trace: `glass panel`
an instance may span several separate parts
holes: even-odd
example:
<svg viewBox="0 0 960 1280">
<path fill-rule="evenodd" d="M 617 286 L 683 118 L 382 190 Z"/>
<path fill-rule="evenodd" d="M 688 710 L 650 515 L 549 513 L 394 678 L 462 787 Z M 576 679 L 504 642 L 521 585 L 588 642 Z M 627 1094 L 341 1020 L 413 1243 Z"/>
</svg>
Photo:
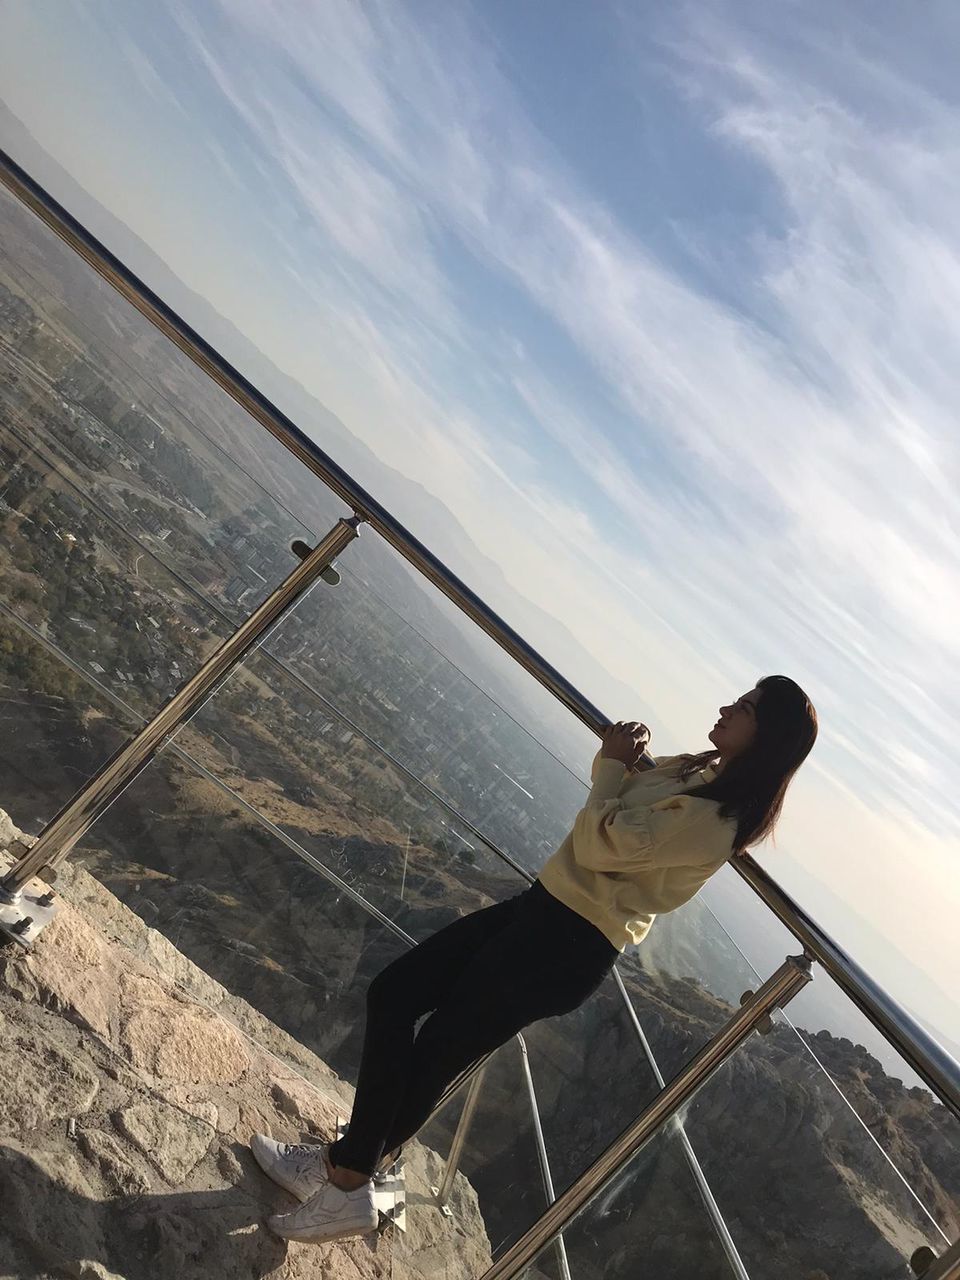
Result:
<svg viewBox="0 0 960 1280">
<path fill-rule="evenodd" d="M 658 917 L 643 942 L 624 956 L 619 965 L 624 984 L 663 1077 L 667 1082 L 725 1023 L 744 992 L 757 989 L 761 981 L 705 905 L 702 893 L 677 910 Z M 771 968 L 771 972 L 783 961 L 786 951 Z M 792 950 L 799 953 L 799 943 Z"/>
<path fill-rule="evenodd" d="M 127 528 L 100 505 L 93 477 L 60 470 L 46 444 L 49 435 L 38 427 L 29 446 L 10 431 L 5 392 L 0 392 L 0 445 L 13 460 L 7 473 L 0 512 L 0 605 L 11 620 L 21 620 L 142 714 L 150 714 L 184 682 L 231 630 L 232 626 L 131 535 Z"/>
<path fill-rule="evenodd" d="M 724 868 L 703 890 L 701 897 L 728 937 L 728 945 L 745 955 L 754 969 L 764 972 L 773 969 L 785 953 L 798 953 L 801 945 L 732 868 Z M 911 1086 L 921 1083 L 896 1051 L 825 974 L 817 968 L 817 977 L 791 1005 L 791 1018 L 813 1031 L 825 1028 L 838 1036 L 846 1036 L 863 1044 L 883 1065 L 888 1074 L 895 1075 Z"/>
<path fill-rule="evenodd" d="M 775 1168 L 781 1202 L 793 1201 L 796 1215 L 784 1237 L 813 1231 L 814 1208 L 793 1185 L 813 1169 L 834 1180 L 838 1168 L 877 1217 L 878 1227 L 904 1247 L 925 1232 L 935 1244 L 939 1228 L 953 1239 L 960 1227 L 955 1207 L 958 1125 L 926 1089 L 904 1085 L 909 1072 L 888 1075 L 901 1060 L 816 965 L 815 978 L 790 1004 L 787 1016 L 777 1013 L 775 1033 L 763 1040 L 753 1036 L 747 1047 L 746 1064 L 771 1061 L 791 1082 L 790 1096 L 769 1097 L 770 1076 L 750 1064 L 727 1068 L 740 1074 L 738 1096 L 755 1098 L 757 1110 L 749 1129 L 732 1105 L 733 1085 L 721 1096 L 721 1082 L 710 1084 L 693 1112 L 713 1105 L 712 1115 L 729 1117 L 717 1132 L 697 1124 L 689 1136 L 713 1190 L 720 1196 L 715 1177 L 747 1199 L 743 1189 L 769 1183 L 765 1159 Z M 720 887 L 726 874 L 740 884 L 738 925 L 764 959 L 764 978 L 801 945 L 767 912 L 733 871 L 724 871 L 686 908 L 659 919 L 633 959 L 643 966 L 625 981 L 663 1073 L 667 1079 L 734 1013 L 741 991 L 757 989 L 762 980 L 707 904 L 737 893 Z M 736 1126 L 744 1161 L 738 1179 L 724 1161 Z M 772 1156 L 766 1140 L 755 1141 L 758 1134 L 776 1133 L 783 1123 L 783 1149 Z M 755 1276 L 763 1251 L 755 1234 L 750 1239 L 748 1269 Z M 883 1064 L 865 1048 L 860 1035 L 866 1026 L 873 1034 L 862 1039 L 884 1045 Z M 884 1251 L 870 1244 L 872 1228 L 858 1227 L 869 1256 L 875 1259 Z M 817 1031 L 796 1031 L 791 1024 L 801 1022 Z M 766 930 L 750 929 L 758 915 Z M 818 1264 L 830 1275 L 832 1261 Z M 756 1145 L 752 1164 L 746 1151 Z"/>
<path fill-rule="evenodd" d="M 674 1127 L 668 1124 L 658 1131 L 610 1184 L 564 1229 L 563 1238 L 571 1276 L 576 1280 L 633 1280 L 638 1274 L 669 1277 L 673 1280 L 727 1280 L 735 1274 L 706 1211 Z M 549 1246 L 523 1273 L 525 1280 L 560 1280 L 554 1246 Z M 785 1269 L 781 1275 L 800 1275 Z"/>
<path fill-rule="evenodd" d="M 31 404 L 31 419 L 57 435 L 63 454 L 98 480 L 100 500 L 163 547 L 165 562 L 227 606 L 236 606 L 242 577 L 253 598 L 264 583 L 289 573 L 289 539 L 325 532 L 341 512 L 340 502 L 252 418 L 34 216 L 4 190 L 0 192 L 0 351 L 22 415 Z M 269 394 L 288 381 L 217 316 L 223 353 Z M 305 421 L 322 423 L 331 417 L 294 382 Z"/>
<path fill-rule="evenodd" d="M 768 1037 L 753 1037 L 699 1092 L 692 1103 L 688 1128 L 711 1188 L 753 1280 L 767 1277 L 841 1275 L 852 1280 L 907 1279 L 909 1256 L 924 1243 L 940 1252 L 944 1243 L 924 1209 L 856 1116 L 778 1013 L 774 1030 Z M 908 1156 L 910 1118 L 904 1116 L 902 1156 Z"/>
<path fill-rule="evenodd" d="M 820 1092 L 842 1101 L 861 1128 L 864 1143 L 869 1138 L 921 1200 L 927 1213 L 951 1239 L 960 1234 L 960 1216 L 956 1208 L 959 1188 L 954 1171 L 960 1166 L 960 1123 L 935 1097 L 900 1055 L 819 966 L 814 966 L 814 978 L 780 1016 L 818 1067 Z M 736 924 L 735 936 L 758 964 L 771 964 L 779 951 L 798 953 L 800 944 L 758 899 L 736 873 L 728 871 L 713 879 L 705 891 L 717 912 Z M 740 950 L 730 933 L 724 928 L 728 946 Z"/>
<path fill-rule="evenodd" d="M 442 596 L 419 579 L 389 548 L 375 538 L 360 538 L 339 567 L 344 579 L 334 593 L 313 594 L 269 641 L 269 649 L 309 683 L 314 690 L 526 868 L 534 872 L 562 841 L 584 796 L 583 775 L 587 774 L 597 743 L 580 743 L 580 731 L 567 729 L 578 750 L 564 746 L 564 755 L 575 760 L 580 776 L 557 754 L 561 742 L 549 736 L 549 749 L 515 717 L 524 710 L 515 693 L 517 668 L 510 687 L 498 680 L 489 655 L 471 652 L 479 637 L 465 638 L 440 604 Z M 401 613 L 401 607 L 416 618 L 411 624 Z M 491 697 L 488 688 L 496 686 L 501 700 Z"/>
<path fill-rule="evenodd" d="M 81 347 L 65 371 L 52 372 L 50 351 L 29 349 L 34 329 L 15 337 L 0 330 L 0 411 L 3 428 L 2 450 L 13 462 L 4 489 L 4 501 L 20 535 L 45 547 L 41 568 L 58 551 L 60 560 L 99 562 L 105 572 L 127 563 L 132 585 L 143 591 L 141 558 L 153 558 L 165 567 L 169 598 L 191 601 L 204 619 L 213 612 L 236 623 L 296 566 L 290 541 L 313 538 L 309 529 L 266 493 L 213 437 L 182 416 L 167 396 L 155 391 L 124 365 L 118 368 L 108 352 Z M 47 344 L 65 342 L 68 336 L 42 321 L 33 313 Z M 318 485 L 333 524 L 332 498 Z M 115 603 L 98 591 L 101 606 Z"/>
<path fill-rule="evenodd" d="M 52 645 L 32 635 L 12 612 L 0 605 L 0 807 L 7 809 L 20 829 L 35 836 L 82 784 L 88 780 L 140 723 L 139 718 L 106 690 L 93 687 L 86 672 L 71 670 Z"/>
<path fill-rule="evenodd" d="M 555 1190 L 559 1195 L 609 1144 L 654 1097 L 659 1087 L 619 990 L 611 976 L 582 1007 L 560 1018 L 545 1019 L 524 1031 Z"/>
<path fill-rule="evenodd" d="M 547 1202 L 537 1150 L 531 1099 L 523 1070 L 518 1041 L 514 1038 L 493 1054 L 486 1064 L 472 1120 L 467 1127 L 458 1168 L 460 1176 L 450 1196 L 451 1231 L 461 1236 L 464 1248 L 473 1250 L 476 1263 L 482 1263 L 476 1242 L 464 1237 L 462 1221 L 471 1219 L 476 1205 L 486 1233 L 484 1265 L 472 1274 L 477 1275 L 544 1212 Z M 419 1135 L 419 1141 L 437 1155 L 433 1187 L 439 1187 L 455 1135 L 462 1116 L 469 1087 L 467 1083 L 434 1115 Z M 402 1261 L 404 1272 L 415 1263 L 419 1243 L 433 1226 L 431 1221 L 437 1212 L 435 1197 L 426 1202 L 414 1202 L 408 1206 L 408 1234 L 401 1242 L 394 1262 Z"/>
<path fill-rule="evenodd" d="M 373 907 L 397 922 L 410 936 L 419 939 L 466 912 L 512 896 L 527 886 L 523 878 L 472 834 L 466 833 L 447 810 L 352 728 L 337 711 L 283 669 L 275 658 L 262 652 L 252 655 L 179 735 L 178 742 L 213 775 L 227 783 L 319 863 L 357 891 Z M 322 583 L 313 594 L 323 602 L 336 593 Z"/>
</svg>

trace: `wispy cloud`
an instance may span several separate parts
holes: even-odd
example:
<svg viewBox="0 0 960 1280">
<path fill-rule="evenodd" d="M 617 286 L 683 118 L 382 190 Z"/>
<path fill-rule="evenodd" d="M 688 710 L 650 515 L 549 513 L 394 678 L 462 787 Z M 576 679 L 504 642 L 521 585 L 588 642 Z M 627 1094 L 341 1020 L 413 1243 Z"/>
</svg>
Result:
<svg viewBox="0 0 960 1280">
<path fill-rule="evenodd" d="M 597 660 L 593 670 L 568 673 L 600 702 L 632 683 L 654 703 L 651 717 L 674 747 L 700 745 L 714 702 L 766 670 L 786 670 L 808 686 L 823 715 L 824 738 L 789 811 L 779 844 L 851 894 L 869 878 L 879 915 L 905 846 L 923 851 L 911 864 L 915 918 L 957 854 L 960 808 L 951 774 L 955 726 L 960 720 L 960 437 L 953 418 L 960 399 L 960 164 L 960 106 L 897 68 L 897 32 L 872 21 L 843 40 L 857 6 L 824 7 L 807 23 L 802 8 L 778 7 L 776 20 L 713 0 L 665 9 L 655 31 L 611 9 L 625 81 L 616 106 L 655 69 L 722 182 L 751 183 L 764 210 L 735 243 L 736 278 L 718 284 L 716 234 L 692 215 L 675 229 L 688 269 L 668 260 L 536 124 L 483 8 L 295 0 L 221 0 L 204 8 L 169 0 L 185 49 L 218 104 L 190 143 L 208 149 L 264 212 L 272 252 L 290 283 L 295 322 L 249 315 L 268 354 L 294 373 L 393 469 L 433 490 L 503 575 L 475 583 L 560 666 L 570 666 L 561 631 L 544 630 L 540 610 L 561 620 Z M 134 69 L 152 94 L 163 92 L 145 43 Z M 402 490 L 385 496 L 416 526 Z"/>
<path fill-rule="evenodd" d="M 947 182 L 948 159 L 930 138 L 887 137 L 844 102 L 842 82 L 810 86 L 807 67 L 792 66 L 768 46 L 737 47 L 737 32 L 718 23 L 707 41 L 672 32 L 679 77 L 696 86 L 704 121 L 722 145 L 749 151 L 781 193 L 785 219 L 752 253 L 752 309 L 736 311 L 667 268 L 611 212 L 593 199 L 529 122 L 488 38 L 457 8 L 425 25 L 398 10 L 277 2 L 223 7 L 273 57 L 256 65 L 207 53 L 218 82 L 261 138 L 336 250 L 414 308 L 425 305 L 437 326 L 471 347 L 473 381 L 494 383 L 506 422 L 478 418 L 462 366 L 453 385 L 446 347 L 432 367 L 421 347 L 415 369 L 385 314 L 367 313 L 379 336 L 380 408 L 417 405 L 409 430 L 425 457 L 442 458 L 463 483 L 463 460 L 509 498 L 514 511 L 492 530 L 482 507 L 468 526 L 469 503 L 455 504 L 472 538 L 500 559 L 526 525 L 515 508 L 525 504 L 545 537 L 547 500 L 524 475 L 522 495 L 495 458 L 517 428 L 553 441 L 583 483 L 579 493 L 554 494 L 551 534 L 574 563 L 600 562 L 609 608 L 636 583 L 653 608 L 642 626 L 628 626 L 632 646 L 651 643 L 651 621 L 702 639 L 730 672 L 747 656 L 804 671 L 837 727 L 902 744 L 862 780 L 880 804 L 894 782 L 919 814 L 945 777 L 940 761 L 952 734 L 950 695 L 929 698 L 920 715 L 912 688 L 950 679 L 960 610 L 960 531 L 948 500 L 958 459 L 946 393 L 957 390 L 943 360 L 955 325 L 943 303 L 959 286 L 951 221 L 927 222 L 917 184 Z M 505 280 L 593 370 L 596 393 L 617 408 L 615 430 L 597 416 L 590 395 L 556 387 L 556 367 L 492 333 L 461 293 L 457 261 L 439 247 L 444 235 Z M 649 440 L 676 463 L 673 486 L 632 462 Z M 855 776 L 861 765 L 834 739 L 834 762 Z M 595 522 L 596 495 L 613 506 L 619 523 Z M 612 650 L 594 630 L 590 647 L 610 665 Z M 917 110 L 952 118 L 920 93 Z M 541 600 L 556 609 L 563 597 L 543 589 Z M 472 421 L 469 438 L 444 423 Z M 462 450 L 456 457 L 440 445 L 444 435 Z"/>
</svg>

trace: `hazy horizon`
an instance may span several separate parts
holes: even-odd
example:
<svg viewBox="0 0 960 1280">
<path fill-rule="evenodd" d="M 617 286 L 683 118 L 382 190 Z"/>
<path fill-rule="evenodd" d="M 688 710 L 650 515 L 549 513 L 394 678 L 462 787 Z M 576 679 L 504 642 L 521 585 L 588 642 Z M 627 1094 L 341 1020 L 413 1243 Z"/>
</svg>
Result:
<svg viewBox="0 0 960 1280">
<path fill-rule="evenodd" d="M 951 348 L 959 327 L 948 299 L 960 276 L 950 139 L 960 108 L 944 57 L 959 19 L 935 5 L 922 33 L 855 3 L 840 13 L 816 4 L 775 24 L 720 3 L 693 3 L 641 26 L 638 11 L 560 6 L 551 24 L 501 5 L 371 9 L 223 2 L 206 6 L 65 4 L 56 10 L 9 5 L 0 17 L 3 99 L 48 154 L 283 371 L 299 381 L 380 459 L 393 487 L 375 495 L 418 533 L 417 485 L 425 486 L 464 535 L 452 566 L 594 701 L 618 715 L 624 687 L 650 691 L 649 720 L 657 752 L 704 746 L 715 708 L 768 671 L 787 671 L 808 689 L 821 714 L 822 740 L 791 794 L 776 847 L 756 856 L 854 956 L 955 1051 L 960 1005 L 946 983 L 956 970 L 960 805 L 950 784 L 950 734 L 960 706 L 960 529 L 953 481 L 960 475 Z"/>
</svg>

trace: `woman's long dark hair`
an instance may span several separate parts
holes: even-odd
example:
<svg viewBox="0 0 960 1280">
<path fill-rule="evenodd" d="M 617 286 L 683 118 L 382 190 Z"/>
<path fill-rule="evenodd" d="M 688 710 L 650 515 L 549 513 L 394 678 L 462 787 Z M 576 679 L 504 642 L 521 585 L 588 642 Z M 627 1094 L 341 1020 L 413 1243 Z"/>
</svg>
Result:
<svg viewBox="0 0 960 1280">
<path fill-rule="evenodd" d="M 788 785 L 814 745 L 818 730 L 817 714 L 807 695 L 793 680 L 780 674 L 759 679 L 756 686 L 762 693 L 756 704 L 757 731 L 750 747 L 727 763 L 717 778 L 690 790 L 687 794 L 718 801 L 720 817 L 737 819 L 734 852 L 739 853 L 771 834 L 779 817 Z M 684 757 L 679 774 L 683 780 L 716 759 L 719 752 L 712 749 Z"/>
</svg>

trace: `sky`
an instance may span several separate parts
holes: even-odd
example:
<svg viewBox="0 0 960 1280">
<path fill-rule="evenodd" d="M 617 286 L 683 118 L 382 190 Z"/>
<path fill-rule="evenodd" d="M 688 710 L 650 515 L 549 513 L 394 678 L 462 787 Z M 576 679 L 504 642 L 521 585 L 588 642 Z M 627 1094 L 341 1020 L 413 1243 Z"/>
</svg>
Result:
<svg viewBox="0 0 960 1280">
<path fill-rule="evenodd" d="M 717 709 L 766 674 L 783 671 L 803 684 L 821 715 L 821 740 L 791 790 L 776 843 L 756 856 L 878 980 L 957 1051 L 960 891 L 960 793 L 953 774 L 953 743 L 960 720 L 960 438 L 953 418 L 960 398 L 960 87 L 954 74 L 960 11 L 953 2 L 880 6 L 870 3 L 550 3 L 322 0 L 7 1 L 0 5 L 0 86 L 5 104 L 63 167 L 395 471 L 393 490 L 375 494 L 417 533 L 414 480 L 447 506 L 476 553 L 499 567 L 496 582 L 473 582 L 469 562 L 453 567 L 612 718 L 638 714 L 655 728 L 654 752 L 702 749 Z M 555 617 L 591 656 L 582 669 L 567 670 Z M 621 710 L 623 685 L 642 691 L 650 706 Z"/>
</svg>

